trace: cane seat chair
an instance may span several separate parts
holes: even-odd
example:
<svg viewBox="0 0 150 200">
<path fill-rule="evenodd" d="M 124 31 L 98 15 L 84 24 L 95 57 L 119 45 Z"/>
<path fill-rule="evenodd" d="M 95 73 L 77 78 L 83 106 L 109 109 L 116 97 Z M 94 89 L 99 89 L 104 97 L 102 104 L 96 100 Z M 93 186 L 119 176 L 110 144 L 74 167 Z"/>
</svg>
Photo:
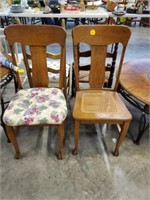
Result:
<svg viewBox="0 0 150 200">
<path fill-rule="evenodd" d="M 31 58 L 32 62 L 32 79 L 33 87 L 19 90 L 16 94 L 12 99 L 4 113 L 3 118 L 9 138 L 15 149 L 15 158 L 20 158 L 20 152 L 16 136 L 13 131 L 13 127 L 28 126 L 47 126 L 54 125 L 58 126 L 58 158 L 61 159 L 63 158 L 62 147 L 64 135 L 64 121 L 67 115 L 67 108 L 65 96 L 63 90 L 65 86 L 66 58 L 66 34 L 65 30 L 61 27 L 56 26 L 38 25 L 35 26 L 31 25 L 9 25 L 5 30 L 5 34 L 10 47 L 14 65 L 16 62 L 13 50 L 13 46 L 17 41 L 23 48 L 23 53 L 25 62 L 28 62 L 25 51 L 30 51 Z M 46 57 L 47 59 L 47 45 L 59 44 L 57 45 L 61 53 L 60 56 L 60 69 L 59 84 L 59 88 L 49 88 L 49 82 Z"/>
<path fill-rule="evenodd" d="M 121 129 L 117 143 L 115 149 L 113 153 L 115 156 L 119 156 L 119 148 L 127 132 L 132 117 L 124 104 L 120 98 L 117 92 L 118 83 L 125 52 L 127 44 L 131 34 L 130 28 L 123 26 L 116 26 L 118 25 L 111 26 L 107 25 L 101 26 L 94 25 L 88 26 L 78 26 L 73 29 L 72 33 L 74 53 L 74 57 L 76 86 L 76 93 L 73 111 L 73 117 L 75 121 L 74 136 L 75 144 L 75 148 L 73 153 L 76 155 L 78 153 L 78 149 L 79 129 L 80 123 L 99 124 L 115 124 Z M 118 43 L 118 47 L 122 48 L 119 52 L 117 59 L 118 66 L 118 70 L 115 74 L 115 84 L 109 89 L 104 87 L 105 77 L 105 65 L 107 54 L 107 46 L 116 43 Z M 90 46 L 91 54 L 91 65 L 89 73 L 89 85 L 88 89 L 84 89 L 80 87 L 79 80 L 79 65 L 78 61 L 79 55 L 79 49 L 78 47 L 80 43 L 85 43 Z"/>
</svg>

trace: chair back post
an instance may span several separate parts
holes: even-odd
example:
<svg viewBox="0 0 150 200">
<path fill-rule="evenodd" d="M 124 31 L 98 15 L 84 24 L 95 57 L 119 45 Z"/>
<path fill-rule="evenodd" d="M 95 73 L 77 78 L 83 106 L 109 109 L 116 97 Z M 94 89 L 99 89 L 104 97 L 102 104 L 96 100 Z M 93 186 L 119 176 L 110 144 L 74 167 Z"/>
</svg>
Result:
<svg viewBox="0 0 150 200">
<path fill-rule="evenodd" d="M 10 50 L 12 59 L 12 63 L 16 66 L 17 66 L 17 59 L 15 55 L 15 47 L 14 46 L 10 46 Z M 18 87 L 18 89 L 22 89 L 23 87 L 21 79 L 19 72 L 15 72 L 16 74 L 17 81 Z M 16 45 L 15 43 L 14 45 Z"/>
<path fill-rule="evenodd" d="M 78 92 L 79 88 L 79 50 L 78 52 L 79 48 L 78 45 L 74 44 L 73 53 L 74 51 L 74 60 L 75 74 L 76 79 L 75 83 L 75 87 Z"/>
<path fill-rule="evenodd" d="M 65 71 L 64 66 L 66 66 L 66 46 L 62 46 L 61 49 L 62 54 L 61 52 L 60 65 L 60 69 L 62 72 L 62 76 L 60 76 L 59 83 L 59 87 L 63 89 L 63 90 L 67 89 L 66 88 L 66 69 Z M 64 93 L 65 95 L 66 93 L 66 91 L 64 91 Z"/>
<path fill-rule="evenodd" d="M 117 91 L 119 83 L 120 74 L 121 72 L 124 59 L 126 48 L 126 46 L 124 46 L 122 50 L 122 52 L 119 65 L 116 77 L 115 85 L 114 86 L 114 90 Z"/>
</svg>

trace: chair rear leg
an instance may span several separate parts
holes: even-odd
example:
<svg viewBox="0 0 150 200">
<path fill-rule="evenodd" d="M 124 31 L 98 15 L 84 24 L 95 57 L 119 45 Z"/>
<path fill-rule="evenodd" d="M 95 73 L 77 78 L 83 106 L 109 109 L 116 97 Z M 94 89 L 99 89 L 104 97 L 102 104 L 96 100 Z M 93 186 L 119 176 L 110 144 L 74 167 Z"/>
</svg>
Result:
<svg viewBox="0 0 150 200">
<path fill-rule="evenodd" d="M 5 125 L 7 134 L 8 134 L 8 137 L 14 147 L 16 152 L 14 157 L 15 159 L 19 159 L 20 157 L 20 152 L 17 140 L 16 136 L 14 132 L 13 127 Z"/>
<path fill-rule="evenodd" d="M 114 156 L 119 156 L 119 148 L 122 142 L 125 137 L 125 136 L 127 133 L 129 127 L 130 121 L 128 121 L 124 122 L 124 124 L 122 126 L 121 131 L 119 135 L 118 141 L 117 141 L 115 149 L 113 153 Z"/>
<path fill-rule="evenodd" d="M 58 159 L 63 159 L 63 153 L 62 149 L 64 137 L 64 123 L 59 125 L 58 126 Z"/>
<path fill-rule="evenodd" d="M 77 155 L 78 153 L 78 147 L 79 133 L 79 125 L 80 125 L 79 121 L 75 120 L 74 134 L 74 137 L 75 147 L 73 151 L 73 155 Z"/>
</svg>

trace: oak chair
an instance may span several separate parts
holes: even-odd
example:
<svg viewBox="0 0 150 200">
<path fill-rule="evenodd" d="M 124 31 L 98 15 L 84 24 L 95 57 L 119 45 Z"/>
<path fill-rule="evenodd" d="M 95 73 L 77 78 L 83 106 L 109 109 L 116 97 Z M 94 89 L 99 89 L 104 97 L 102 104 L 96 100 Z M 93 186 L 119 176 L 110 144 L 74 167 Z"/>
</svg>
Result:
<svg viewBox="0 0 150 200">
<path fill-rule="evenodd" d="M 73 29 L 72 33 L 74 54 L 75 73 L 76 93 L 73 111 L 73 117 L 75 121 L 74 133 L 75 147 L 74 152 L 73 150 L 74 155 L 77 155 L 78 151 L 79 127 L 80 123 L 97 124 L 115 124 L 121 129 L 117 143 L 115 149 L 113 153 L 117 157 L 119 154 L 119 148 L 127 132 L 132 117 L 124 104 L 120 98 L 117 92 L 118 83 L 123 61 L 126 48 L 131 32 L 129 28 L 124 26 L 119 26 L 115 25 L 111 26 L 107 25 L 100 26 L 94 25 L 88 26 L 78 26 Z M 80 43 L 84 43 L 90 45 L 91 55 L 91 65 L 89 73 L 89 85 L 88 89 L 80 87 L 79 80 L 79 65 L 78 61 L 79 57 L 79 49 L 78 47 Z M 114 79 L 115 79 L 115 82 L 110 89 L 104 87 L 105 77 L 105 68 L 107 53 L 107 47 L 112 44 L 118 44 L 118 47 L 122 49 L 118 52 L 117 62 L 118 64 Z"/>
<path fill-rule="evenodd" d="M 32 26 L 34 25 L 9 25 L 5 30 L 5 34 L 10 47 L 13 63 L 16 64 L 16 61 L 13 49 L 13 47 L 16 42 L 21 44 L 24 58 L 24 62 L 29 62 L 26 56 L 28 51 L 30 52 L 32 63 L 32 80 L 33 88 L 21 89 L 12 99 L 4 113 L 3 118 L 9 138 L 15 149 L 15 158 L 19 160 L 20 152 L 16 136 L 13 130 L 13 127 L 28 126 L 47 126 L 54 125 L 58 126 L 58 158 L 61 159 L 63 158 L 62 148 L 64 135 L 64 121 L 67 115 L 67 108 L 66 101 L 63 90 L 65 86 L 66 58 L 66 34 L 65 30 L 61 27 L 56 26 L 40 25 Z M 60 65 L 59 88 L 49 88 L 49 82 L 47 64 L 47 45 L 57 44 L 60 51 Z"/>
</svg>

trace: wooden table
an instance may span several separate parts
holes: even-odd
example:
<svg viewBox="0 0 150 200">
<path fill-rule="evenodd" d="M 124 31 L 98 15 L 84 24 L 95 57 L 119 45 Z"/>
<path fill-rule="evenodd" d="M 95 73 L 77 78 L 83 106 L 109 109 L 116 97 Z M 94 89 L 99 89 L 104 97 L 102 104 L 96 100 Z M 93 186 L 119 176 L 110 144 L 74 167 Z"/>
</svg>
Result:
<svg viewBox="0 0 150 200">
<path fill-rule="evenodd" d="M 142 112 L 139 124 L 139 131 L 137 137 L 134 141 L 134 143 L 139 144 L 139 142 L 142 136 L 147 129 L 148 129 L 149 123 L 146 122 L 146 118 L 145 114 L 149 114 L 150 102 L 150 59 L 139 59 L 124 63 L 120 78 L 120 84 L 121 86 L 120 91 L 121 93 L 125 98 L 127 100 L 136 107 L 140 110 L 142 111 Z"/>
</svg>

